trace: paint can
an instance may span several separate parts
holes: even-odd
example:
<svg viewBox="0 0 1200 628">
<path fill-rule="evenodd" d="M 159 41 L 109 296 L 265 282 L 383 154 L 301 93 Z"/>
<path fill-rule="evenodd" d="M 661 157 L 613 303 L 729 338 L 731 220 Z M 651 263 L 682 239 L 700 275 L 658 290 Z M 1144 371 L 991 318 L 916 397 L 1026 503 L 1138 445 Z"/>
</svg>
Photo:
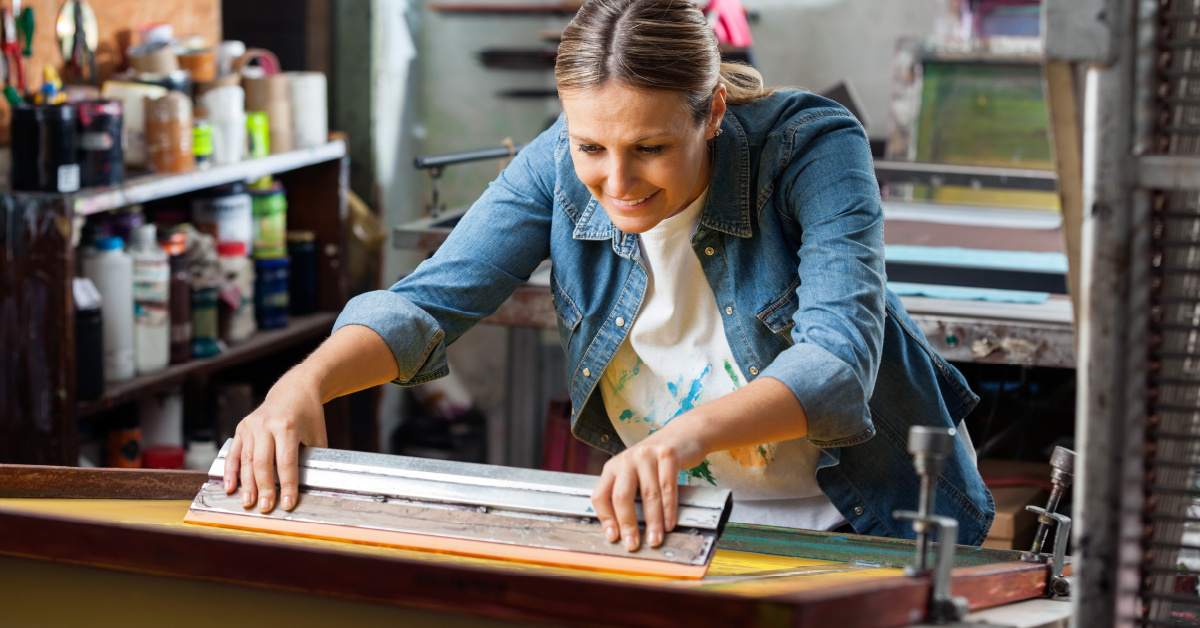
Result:
<svg viewBox="0 0 1200 628">
<path fill-rule="evenodd" d="M 157 446 L 174 446 L 183 451 L 184 439 L 184 405 L 182 392 L 178 389 L 168 393 L 152 395 L 144 398 L 139 402 L 139 423 L 142 429 L 142 444 L 147 449 Z"/>
<path fill-rule="evenodd" d="M 254 294 L 256 318 L 259 330 L 284 328 L 288 323 L 288 273 L 289 260 L 285 257 L 268 259 L 257 259 L 255 266 L 255 287 Z"/>
<path fill-rule="evenodd" d="M 148 162 L 151 170 L 161 173 L 187 173 L 194 171 L 194 158 L 192 145 L 193 123 L 191 100 L 182 93 L 171 91 L 161 98 L 146 101 L 146 143 Z"/>
<path fill-rule="evenodd" d="M 315 234 L 310 231 L 288 231 L 288 255 L 291 261 L 289 284 L 289 310 L 292 315 L 301 316 L 315 313 L 317 309 L 317 271 Z"/>
<path fill-rule="evenodd" d="M 122 146 L 123 118 L 123 106 L 121 100 L 98 100 L 77 103 L 78 137 L 78 151 L 82 187 L 121 185 L 124 180 L 124 160 Z"/>
<path fill-rule="evenodd" d="M 251 189 L 252 206 L 254 221 L 254 239 L 252 249 L 255 259 L 277 258 L 286 256 L 286 220 L 287 200 L 281 183 L 275 181 L 266 189 Z"/>
<path fill-rule="evenodd" d="M 70 104 L 46 105 L 30 105 L 22 104 L 12 107 L 11 149 L 12 153 L 11 185 L 13 190 L 68 193 L 77 191 L 81 185 L 76 140 L 76 108 Z"/>
<path fill-rule="evenodd" d="M 251 250 L 254 240 L 254 217 L 251 197 L 243 183 L 236 182 L 228 185 L 215 188 L 201 195 L 194 197 L 191 202 L 192 221 L 197 230 L 212 235 L 217 242 L 242 242 L 247 250 Z"/>
</svg>

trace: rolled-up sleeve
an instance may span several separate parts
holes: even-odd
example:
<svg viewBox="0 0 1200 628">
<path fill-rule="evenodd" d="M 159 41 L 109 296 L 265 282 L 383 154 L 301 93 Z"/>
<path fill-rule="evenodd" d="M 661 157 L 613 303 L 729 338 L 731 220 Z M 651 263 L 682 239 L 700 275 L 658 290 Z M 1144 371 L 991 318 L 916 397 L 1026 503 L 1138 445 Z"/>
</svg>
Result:
<svg viewBox="0 0 1200 628">
<path fill-rule="evenodd" d="M 368 292 L 351 299 L 335 323 L 334 331 L 348 325 L 363 325 L 377 332 L 391 348 L 400 374 L 394 383 L 414 386 L 447 374 L 446 348 L 481 319 L 494 312 L 549 254 L 555 169 L 555 159 L 563 124 L 561 120 L 520 151 L 513 161 L 468 210 L 436 253 L 409 275 L 386 290 Z"/>
<path fill-rule="evenodd" d="M 777 202 L 802 229 L 798 269 L 800 284 L 796 291 L 799 303 L 790 336 L 795 344 L 780 354 L 762 373 L 786 384 L 804 407 L 808 422 L 808 439 L 818 447 L 852 446 L 875 435 L 868 404 L 873 391 L 882 349 L 885 286 L 882 210 L 867 139 L 858 122 L 846 114 L 802 120 L 791 129 L 788 141 L 795 147 L 793 157 L 779 181 Z"/>
</svg>

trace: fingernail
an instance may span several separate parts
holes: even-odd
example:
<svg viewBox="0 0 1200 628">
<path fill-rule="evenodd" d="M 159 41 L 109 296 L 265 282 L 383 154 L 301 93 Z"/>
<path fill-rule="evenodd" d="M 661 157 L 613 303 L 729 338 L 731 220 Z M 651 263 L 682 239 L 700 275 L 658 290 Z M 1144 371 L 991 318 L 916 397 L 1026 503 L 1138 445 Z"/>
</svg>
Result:
<svg viewBox="0 0 1200 628">
<path fill-rule="evenodd" d="M 259 510 L 265 513 L 270 509 L 271 503 L 270 499 L 266 497 L 262 497 L 259 501 Z"/>
<path fill-rule="evenodd" d="M 605 527 L 605 534 L 606 538 L 609 543 L 614 543 L 618 541 L 619 536 L 615 527 L 610 525 Z"/>
<path fill-rule="evenodd" d="M 290 495 L 282 497 L 282 506 L 284 510 L 288 510 L 290 511 L 293 507 L 294 499 Z"/>
<path fill-rule="evenodd" d="M 656 547 L 660 545 L 662 541 L 662 534 L 656 531 L 654 532 L 650 532 L 647 536 L 647 544 L 652 547 Z"/>
<path fill-rule="evenodd" d="M 631 552 L 636 550 L 638 546 L 638 539 L 636 535 L 627 535 L 624 539 L 624 543 L 626 547 L 627 551 Z"/>
<path fill-rule="evenodd" d="M 232 487 L 233 483 L 232 480 L 227 479 L 225 480 L 224 481 L 224 489 L 226 493 L 230 493 L 232 491 Z"/>
<path fill-rule="evenodd" d="M 243 491 L 242 504 L 244 508 L 249 508 L 253 506 L 253 496 L 247 491 Z"/>
</svg>

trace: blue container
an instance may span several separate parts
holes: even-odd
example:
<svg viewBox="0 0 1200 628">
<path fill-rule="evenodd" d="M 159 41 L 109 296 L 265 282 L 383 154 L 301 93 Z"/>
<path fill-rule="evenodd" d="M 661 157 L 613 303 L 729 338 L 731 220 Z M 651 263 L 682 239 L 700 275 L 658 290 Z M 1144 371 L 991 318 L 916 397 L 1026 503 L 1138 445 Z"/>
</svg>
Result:
<svg viewBox="0 0 1200 628">
<path fill-rule="evenodd" d="M 289 258 L 258 259 L 255 263 L 255 312 L 259 330 L 283 328 L 288 325 L 289 291 Z"/>
</svg>

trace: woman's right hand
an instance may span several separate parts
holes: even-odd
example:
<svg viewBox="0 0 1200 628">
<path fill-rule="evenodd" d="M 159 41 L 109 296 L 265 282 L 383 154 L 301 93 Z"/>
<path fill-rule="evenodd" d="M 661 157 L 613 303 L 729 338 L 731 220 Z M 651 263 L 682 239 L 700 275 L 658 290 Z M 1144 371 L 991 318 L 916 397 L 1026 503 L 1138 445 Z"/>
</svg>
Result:
<svg viewBox="0 0 1200 628">
<path fill-rule="evenodd" d="M 303 366 L 286 373 L 272 388 L 263 403 L 239 423 L 226 458 L 224 481 L 225 492 L 230 495 L 238 488 L 240 475 L 243 508 L 256 507 L 260 512 L 267 513 L 276 506 L 276 469 L 279 482 L 279 505 L 288 512 L 296 506 L 298 498 L 298 454 L 300 445 L 326 447 L 327 439 L 322 400 L 318 387 L 303 378 Z"/>
</svg>

